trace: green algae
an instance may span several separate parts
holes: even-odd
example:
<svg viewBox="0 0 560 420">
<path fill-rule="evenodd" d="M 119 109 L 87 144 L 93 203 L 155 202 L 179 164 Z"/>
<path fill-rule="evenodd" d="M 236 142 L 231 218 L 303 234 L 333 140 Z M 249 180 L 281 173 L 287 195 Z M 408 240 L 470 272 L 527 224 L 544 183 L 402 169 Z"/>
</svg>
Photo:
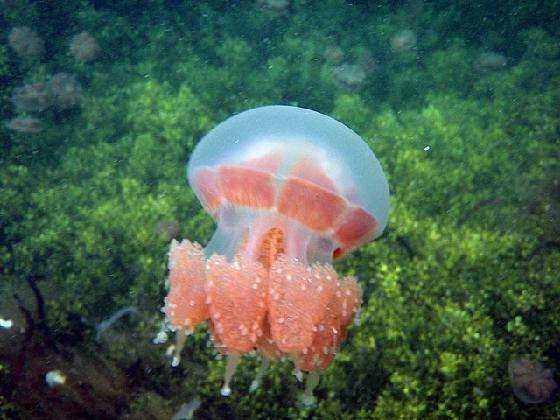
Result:
<svg viewBox="0 0 560 420">
<path fill-rule="evenodd" d="M 525 354 L 559 368 L 560 292 L 558 243 L 560 59 L 557 12 L 549 5 L 547 20 L 534 1 L 520 7 L 511 1 L 497 9 L 485 3 L 395 6 L 383 1 L 377 7 L 331 0 L 320 2 L 292 1 L 285 14 L 262 13 L 253 2 L 185 2 L 173 7 L 157 1 L 145 7 L 135 1 L 78 3 L 76 7 L 50 11 L 35 3 L 13 2 L 4 17 L 8 27 L 27 24 L 48 40 L 46 57 L 33 67 L 19 61 L 6 45 L 0 49 L 0 78 L 3 93 L 60 71 L 76 74 L 84 88 L 80 110 L 42 113 L 47 129 L 32 135 L 0 129 L 3 150 L 0 160 L 0 264 L 3 302 L 24 288 L 27 277 L 37 277 L 46 303 L 46 321 L 55 340 L 105 354 L 124 371 L 141 358 L 150 368 L 120 414 L 133 416 L 158 403 L 166 413 L 197 396 L 203 402 L 194 416 L 248 418 L 344 418 L 479 417 L 554 418 L 560 415 L 558 405 L 525 406 L 514 399 L 506 369 L 511 355 Z M 185 180 L 185 162 L 197 141 L 213 126 L 231 114 L 262 104 L 293 104 L 329 114 L 355 129 L 371 146 L 382 163 L 392 190 L 392 211 L 387 233 L 338 265 L 338 272 L 358 276 L 365 294 L 362 319 L 320 381 L 315 407 L 299 408 L 297 402 L 302 389 L 286 361 L 273 365 L 254 394 L 247 392 L 259 364 L 252 357 L 243 362 L 232 383 L 232 395 L 226 400 L 218 395 L 224 364 L 206 344 L 207 335 L 201 330 L 188 342 L 183 367 L 172 370 L 164 356 L 165 348 L 151 345 L 161 317 L 169 237 L 156 233 L 159 221 L 178 221 L 179 236 L 206 243 L 214 229 L 210 217 L 204 213 Z M 328 45 L 341 46 L 344 63 L 363 65 L 363 50 L 372 53 L 359 88 L 338 84 L 332 66 L 322 55 Z M 95 324 L 126 305 L 138 308 L 144 317 L 120 327 L 122 337 L 95 347 Z M 96 38 L 103 52 L 93 63 L 75 63 L 66 51 L 70 37 L 85 29 Z M 504 54 L 508 63 L 496 69 L 476 67 L 477 56 L 490 50 Z M 416 32 L 416 46 L 400 50 L 391 47 L 391 37 L 405 29 Z M 21 393 L 15 393 L 0 413 L 31 413 Z M 8 94 L 1 93 L 2 121 L 15 115 Z M 489 25 L 483 17 L 502 16 L 501 24 Z M 2 380 L 14 369 L 2 362 Z"/>
</svg>

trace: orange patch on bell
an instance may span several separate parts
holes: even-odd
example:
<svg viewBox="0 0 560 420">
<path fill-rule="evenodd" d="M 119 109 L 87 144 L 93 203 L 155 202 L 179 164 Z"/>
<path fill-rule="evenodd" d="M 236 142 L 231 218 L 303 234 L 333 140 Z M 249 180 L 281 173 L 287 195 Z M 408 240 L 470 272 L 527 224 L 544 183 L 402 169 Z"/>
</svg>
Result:
<svg viewBox="0 0 560 420">
<path fill-rule="evenodd" d="M 208 168 L 200 168 L 194 175 L 194 187 L 199 191 L 202 196 L 202 203 L 207 210 L 212 213 L 219 208 L 222 202 L 222 193 L 219 186 L 216 173 Z"/>
<path fill-rule="evenodd" d="M 296 178 L 304 179 L 310 182 L 320 186 L 332 192 L 336 192 L 335 184 L 331 178 L 326 173 L 322 167 L 312 160 L 306 159 L 302 159 L 292 167 L 291 175 Z"/>
<path fill-rule="evenodd" d="M 334 226 L 335 222 L 344 211 L 346 207 L 346 203 L 344 199 L 338 195 L 318 185 L 300 178 L 289 178 L 285 183 L 280 193 L 278 204 L 278 211 L 288 217 L 295 219 L 304 225 L 316 231 L 324 231 Z"/>
<path fill-rule="evenodd" d="M 278 152 L 275 152 L 267 154 L 261 156 L 244 161 L 242 165 L 248 167 L 264 171 L 270 173 L 276 173 L 280 167 L 283 161 L 283 157 L 282 153 Z"/>
<path fill-rule="evenodd" d="M 335 239 L 349 248 L 354 248 L 370 240 L 374 235 L 378 227 L 378 222 L 372 215 L 363 209 L 358 207 L 349 208 L 336 229 L 334 236 Z"/>
<path fill-rule="evenodd" d="M 224 166 L 219 167 L 219 173 L 221 189 L 227 201 L 234 206 L 243 206 L 255 208 L 271 208 L 274 204 L 276 190 L 273 184 L 273 178 L 270 173 L 264 172 L 258 170 L 236 166 Z"/>
</svg>

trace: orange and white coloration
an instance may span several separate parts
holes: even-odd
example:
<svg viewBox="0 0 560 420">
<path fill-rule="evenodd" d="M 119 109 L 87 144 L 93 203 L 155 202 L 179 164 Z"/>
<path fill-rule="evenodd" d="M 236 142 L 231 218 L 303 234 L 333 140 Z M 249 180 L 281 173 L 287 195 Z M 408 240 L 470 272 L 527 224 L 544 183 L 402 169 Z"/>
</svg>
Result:
<svg viewBox="0 0 560 420">
<path fill-rule="evenodd" d="M 387 222 L 389 193 L 386 179 L 374 154 L 360 137 L 341 123 L 313 111 L 287 106 L 269 106 L 244 112 L 223 122 L 202 139 L 194 151 L 188 166 L 189 182 L 204 207 L 217 223 L 217 230 L 205 249 L 187 240 L 172 242 L 169 263 L 169 290 L 164 309 L 168 323 L 182 338 L 200 323 L 207 320 L 215 346 L 229 357 L 223 394 L 229 395 L 229 382 L 240 355 L 256 349 L 267 359 L 275 360 L 286 355 L 292 358 L 297 368 L 303 371 L 314 372 L 328 367 L 345 338 L 348 326 L 359 310 L 362 298 L 360 286 L 354 278 L 338 276 L 331 264 L 381 234 Z"/>
</svg>

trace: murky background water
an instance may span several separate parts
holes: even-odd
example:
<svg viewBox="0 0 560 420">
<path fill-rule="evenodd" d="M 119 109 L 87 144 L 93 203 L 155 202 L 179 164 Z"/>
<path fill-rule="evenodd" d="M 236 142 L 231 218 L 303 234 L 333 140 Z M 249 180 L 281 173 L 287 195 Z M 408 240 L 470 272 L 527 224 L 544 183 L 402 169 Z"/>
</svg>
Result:
<svg viewBox="0 0 560 420">
<path fill-rule="evenodd" d="M 0 8 L 0 332 L 0 415 L 7 418 L 320 418 L 471 417 L 558 418 L 560 411 L 556 398 L 560 360 L 560 165 L 559 161 L 560 45 L 559 2 L 374 2 L 326 0 L 45 2 L 3 1 Z M 385 234 L 334 266 L 340 275 L 356 276 L 364 294 L 360 325 L 353 327 L 331 366 L 322 373 L 312 406 L 299 404 L 303 388 L 289 360 L 274 363 L 251 389 L 261 359 L 255 355 L 245 356 L 232 381 L 232 394 L 225 399 L 220 393 L 225 363 L 202 326 L 187 340 L 179 367 L 171 367 L 169 343 L 153 344 L 161 325 L 169 243 L 174 238 L 207 243 L 215 228 L 185 180 L 185 164 L 196 143 L 216 124 L 241 111 L 274 103 L 314 109 L 346 124 L 362 137 L 375 152 L 388 179 L 391 193 L 391 213 Z"/>
</svg>

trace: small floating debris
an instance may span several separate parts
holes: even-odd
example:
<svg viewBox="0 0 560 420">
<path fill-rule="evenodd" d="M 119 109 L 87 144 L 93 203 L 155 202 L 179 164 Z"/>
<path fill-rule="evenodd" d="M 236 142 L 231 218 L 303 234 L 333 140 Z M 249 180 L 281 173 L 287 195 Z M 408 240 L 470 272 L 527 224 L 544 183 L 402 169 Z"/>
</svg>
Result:
<svg viewBox="0 0 560 420">
<path fill-rule="evenodd" d="M 121 318 L 129 314 L 136 313 L 138 312 L 136 308 L 131 306 L 120 309 L 108 318 L 104 320 L 96 326 L 97 333 L 96 334 L 96 340 L 99 340 L 104 331 L 108 329 L 116 322 Z"/>
<path fill-rule="evenodd" d="M 9 329 L 11 329 L 13 325 L 13 321 L 10 319 L 5 319 L 0 317 L 0 328 Z"/>
<path fill-rule="evenodd" d="M 192 419 L 195 411 L 200 407 L 201 403 L 200 399 L 196 397 L 191 401 L 187 403 L 181 405 L 178 411 L 173 416 L 171 420 L 188 420 Z"/>
<path fill-rule="evenodd" d="M 45 376 L 45 380 L 48 386 L 52 388 L 56 386 L 65 384 L 66 380 L 66 376 L 59 370 L 53 370 L 48 372 Z"/>
</svg>

